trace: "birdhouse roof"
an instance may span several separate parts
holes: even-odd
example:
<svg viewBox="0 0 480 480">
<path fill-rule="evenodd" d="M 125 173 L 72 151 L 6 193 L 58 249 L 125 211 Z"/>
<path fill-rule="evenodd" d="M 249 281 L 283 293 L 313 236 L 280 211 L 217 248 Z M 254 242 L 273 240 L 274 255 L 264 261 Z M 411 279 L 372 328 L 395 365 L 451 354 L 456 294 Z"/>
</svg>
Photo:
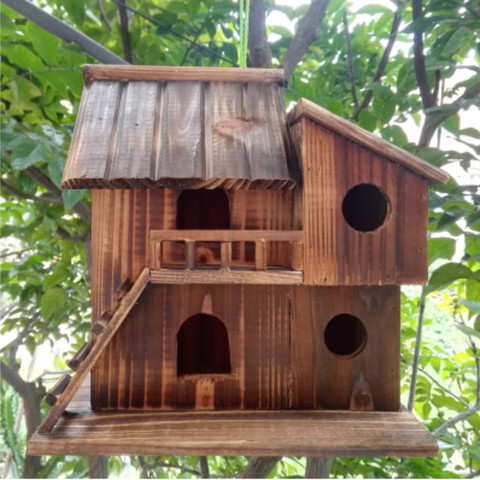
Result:
<svg viewBox="0 0 480 480">
<path fill-rule="evenodd" d="M 84 67 L 85 86 L 62 182 L 63 188 L 216 188 L 235 189 L 244 188 L 289 189 L 296 185 L 298 168 L 289 147 L 285 113 L 282 70 L 183 67 L 115 66 L 98 65 Z"/>
<path fill-rule="evenodd" d="M 290 126 L 296 123 L 301 119 L 305 118 L 358 144 L 410 170 L 434 184 L 443 184 L 447 183 L 449 179 L 449 175 L 445 172 L 413 155 L 354 124 L 334 114 L 312 102 L 302 98 L 288 115 L 287 121 Z"/>
</svg>

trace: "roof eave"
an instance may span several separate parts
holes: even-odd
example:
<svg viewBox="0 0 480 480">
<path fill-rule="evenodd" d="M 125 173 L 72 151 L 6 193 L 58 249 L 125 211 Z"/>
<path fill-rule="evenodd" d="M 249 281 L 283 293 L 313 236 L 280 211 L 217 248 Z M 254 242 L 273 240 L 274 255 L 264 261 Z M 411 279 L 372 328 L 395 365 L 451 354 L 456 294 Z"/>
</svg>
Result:
<svg viewBox="0 0 480 480">
<path fill-rule="evenodd" d="M 306 118 L 316 123 L 345 137 L 354 142 L 379 154 L 392 161 L 401 165 L 426 179 L 429 183 L 436 184 L 446 184 L 450 178 L 447 173 L 402 149 L 394 145 L 350 122 L 340 117 L 310 101 L 302 98 L 295 107 L 287 116 L 287 124 L 292 125 L 296 123 L 302 118 Z"/>
</svg>

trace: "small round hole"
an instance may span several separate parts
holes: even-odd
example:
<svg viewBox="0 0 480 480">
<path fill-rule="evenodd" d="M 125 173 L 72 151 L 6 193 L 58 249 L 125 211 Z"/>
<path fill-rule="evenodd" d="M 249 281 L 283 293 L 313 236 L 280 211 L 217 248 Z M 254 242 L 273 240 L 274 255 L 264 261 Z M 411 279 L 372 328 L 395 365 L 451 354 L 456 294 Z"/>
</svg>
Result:
<svg viewBox="0 0 480 480">
<path fill-rule="evenodd" d="M 372 184 L 365 183 L 357 185 L 348 191 L 342 203 L 342 212 L 345 219 L 349 226 L 358 231 L 363 232 L 371 232 L 382 226 L 386 221 L 390 208 L 390 202 L 387 195 L 378 187 Z"/>
<path fill-rule="evenodd" d="M 362 351 L 366 344 L 367 340 L 367 332 L 362 322 L 356 317 L 350 314 L 339 314 L 331 319 L 327 325 L 324 334 L 324 338 L 325 344 L 329 351 L 341 357 L 350 357 L 356 355 Z"/>
</svg>

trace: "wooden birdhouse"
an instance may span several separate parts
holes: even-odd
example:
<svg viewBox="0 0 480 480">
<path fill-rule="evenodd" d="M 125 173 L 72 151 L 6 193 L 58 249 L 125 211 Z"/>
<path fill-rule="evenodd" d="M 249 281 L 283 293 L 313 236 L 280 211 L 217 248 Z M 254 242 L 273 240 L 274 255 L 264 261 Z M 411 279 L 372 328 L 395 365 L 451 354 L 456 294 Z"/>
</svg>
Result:
<svg viewBox="0 0 480 480">
<path fill-rule="evenodd" d="M 435 456 L 438 448 L 425 429 L 400 404 L 400 284 L 424 284 L 427 279 L 427 183 L 446 183 L 448 175 L 304 99 L 286 116 L 282 70 L 86 66 L 85 87 L 63 178 L 63 188 L 92 188 L 92 341 L 71 361 L 74 377 L 64 376 L 47 398 L 53 407 L 28 446 L 31 454 L 109 455 L 114 454 L 200 455 Z"/>
</svg>

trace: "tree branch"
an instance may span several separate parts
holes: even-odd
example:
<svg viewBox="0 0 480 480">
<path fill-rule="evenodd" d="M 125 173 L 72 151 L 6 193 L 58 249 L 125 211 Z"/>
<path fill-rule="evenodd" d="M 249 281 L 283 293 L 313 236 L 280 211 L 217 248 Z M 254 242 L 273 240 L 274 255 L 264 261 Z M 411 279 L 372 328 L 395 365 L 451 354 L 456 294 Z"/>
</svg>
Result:
<svg viewBox="0 0 480 480">
<path fill-rule="evenodd" d="M 28 175 L 47 191 L 54 196 L 61 199 L 61 190 L 40 170 L 36 167 L 31 166 L 23 171 Z M 81 218 L 88 224 L 91 225 L 91 211 L 89 207 L 82 202 L 79 202 L 73 206 L 72 210 Z"/>
<path fill-rule="evenodd" d="M 119 0 L 118 8 L 119 12 L 120 22 L 121 37 L 123 46 L 125 60 L 131 64 L 133 63 L 132 58 L 132 52 L 129 31 L 129 25 L 126 7 L 125 6 L 125 0 Z"/>
<path fill-rule="evenodd" d="M 478 478 L 478 475 L 480 475 L 480 468 L 468 474 L 463 478 L 469 479 L 472 478 Z"/>
<path fill-rule="evenodd" d="M 354 103 L 355 110 L 358 110 L 359 106 L 358 99 L 356 91 L 355 82 L 354 68 L 353 63 L 353 57 L 350 36 L 347 15 L 347 10 L 346 7 L 343 11 L 343 23 L 345 32 L 347 48 L 348 73 L 350 85 L 352 98 Z"/>
<path fill-rule="evenodd" d="M 423 148 L 428 147 L 434 135 L 437 128 L 447 119 L 452 115 L 456 114 L 459 110 L 469 105 L 469 101 L 473 100 L 480 96 L 480 78 L 478 82 L 466 89 L 462 95 L 450 104 L 447 104 L 440 107 L 435 107 L 425 112 L 426 116 L 422 129 L 419 141 L 417 145 L 417 151 Z"/>
<path fill-rule="evenodd" d="M 430 90 L 428 83 L 428 79 L 426 70 L 424 52 L 423 32 L 419 30 L 418 25 L 414 33 L 413 45 L 415 73 L 421 96 L 424 109 L 432 108 L 436 105 L 435 98 Z M 412 0 L 412 14 L 414 22 L 423 17 L 423 0 Z"/>
<path fill-rule="evenodd" d="M 27 0 L 1 0 L 4 4 L 49 33 L 69 43 L 76 43 L 86 55 L 102 63 L 111 64 L 127 64 L 127 62 L 87 36 L 80 32 L 53 16 L 44 11 Z"/>
<path fill-rule="evenodd" d="M 440 383 L 436 379 L 423 369 L 419 367 L 419 371 L 426 376 L 436 385 L 442 390 L 456 400 L 461 403 L 466 407 L 469 407 L 469 404 L 462 399 Z"/>
<path fill-rule="evenodd" d="M 307 457 L 306 462 L 305 478 L 329 478 L 332 461 L 332 458 L 325 457 L 314 458 L 316 457 Z"/>
<path fill-rule="evenodd" d="M 288 82 L 298 64 L 299 63 L 311 44 L 318 38 L 318 29 L 321 22 L 325 16 L 330 0 L 313 0 L 305 16 L 299 23 L 297 31 L 284 56 L 281 65 L 285 72 L 285 77 Z"/>
<path fill-rule="evenodd" d="M 420 301 L 419 299 L 418 318 L 417 329 L 415 345 L 414 355 L 412 369 L 412 377 L 410 386 L 408 403 L 407 407 L 409 411 L 412 411 L 414 407 L 417 380 L 420 357 L 421 350 L 422 334 L 424 319 L 425 305 L 426 301 L 427 291 L 426 286 L 423 286 L 421 292 Z"/>
<path fill-rule="evenodd" d="M 281 459 L 283 457 L 252 457 L 245 468 L 243 472 L 238 475 L 237 478 L 266 478 L 275 466 Z"/>
<path fill-rule="evenodd" d="M 64 240 L 69 241 L 75 243 L 83 243 L 87 242 L 90 238 L 90 233 L 86 233 L 81 235 L 71 236 L 67 231 L 60 227 L 58 227 L 57 230 L 57 235 Z"/>
<path fill-rule="evenodd" d="M 259 68 L 272 68 L 272 61 L 271 52 L 268 43 L 266 32 L 265 14 L 266 10 L 265 5 L 263 0 L 252 0 L 250 5 L 249 24 L 249 33 L 248 38 L 250 67 Z"/>
<path fill-rule="evenodd" d="M 90 456 L 88 457 L 89 471 L 89 478 L 96 479 L 100 479 L 108 478 L 108 457 Z"/>
<path fill-rule="evenodd" d="M 1 360 L 0 365 L 2 375 L 2 379 L 6 381 L 21 397 L 23 401 L 27 431 L 27 439 L 31 437 L 41 421 L 40 404 L 40 397 L 38 393 L 34 382 L 25 382 L 16 371 L 9 367 Z M 37 478 L 41 468 L 40 457 L 26 455 L 23 474 L 23 478 Z"/>
<path fill-rule="evenodd" d="M 210 475 L 208 463 L 208 458 L 205 456 L 200 456 L 199 459 L 201 478 L 206 479 L 210 478 Z"/>
<path fill-rule="evenodd" d="M 0 184 L 3 189 L 9 193 L 26 200 L 33 200 L 31 201 L 57 205 L 61 205 L 63 204 L 62 200 L 56 197 L 45 196 L 37 196 L 26 194 L 12 186 L 2 179 L 0 179 Z"/>
<path fill-rule="evenodd" d="M 372 80 L 372 83 L 380 81 L 380 80 L 384 74 L 393 46 L 396 40 L 401 19 L 401 13 L 398 9 L 394 15 L 387 45 L 384 51 L 376 72 Z M 366 92 L 361 104 L 356 110 L 352 118 L 357 121 L 361 111 L 368 107 L 373 97 L 373 90 L 369 89 Z"/>
</svg>

